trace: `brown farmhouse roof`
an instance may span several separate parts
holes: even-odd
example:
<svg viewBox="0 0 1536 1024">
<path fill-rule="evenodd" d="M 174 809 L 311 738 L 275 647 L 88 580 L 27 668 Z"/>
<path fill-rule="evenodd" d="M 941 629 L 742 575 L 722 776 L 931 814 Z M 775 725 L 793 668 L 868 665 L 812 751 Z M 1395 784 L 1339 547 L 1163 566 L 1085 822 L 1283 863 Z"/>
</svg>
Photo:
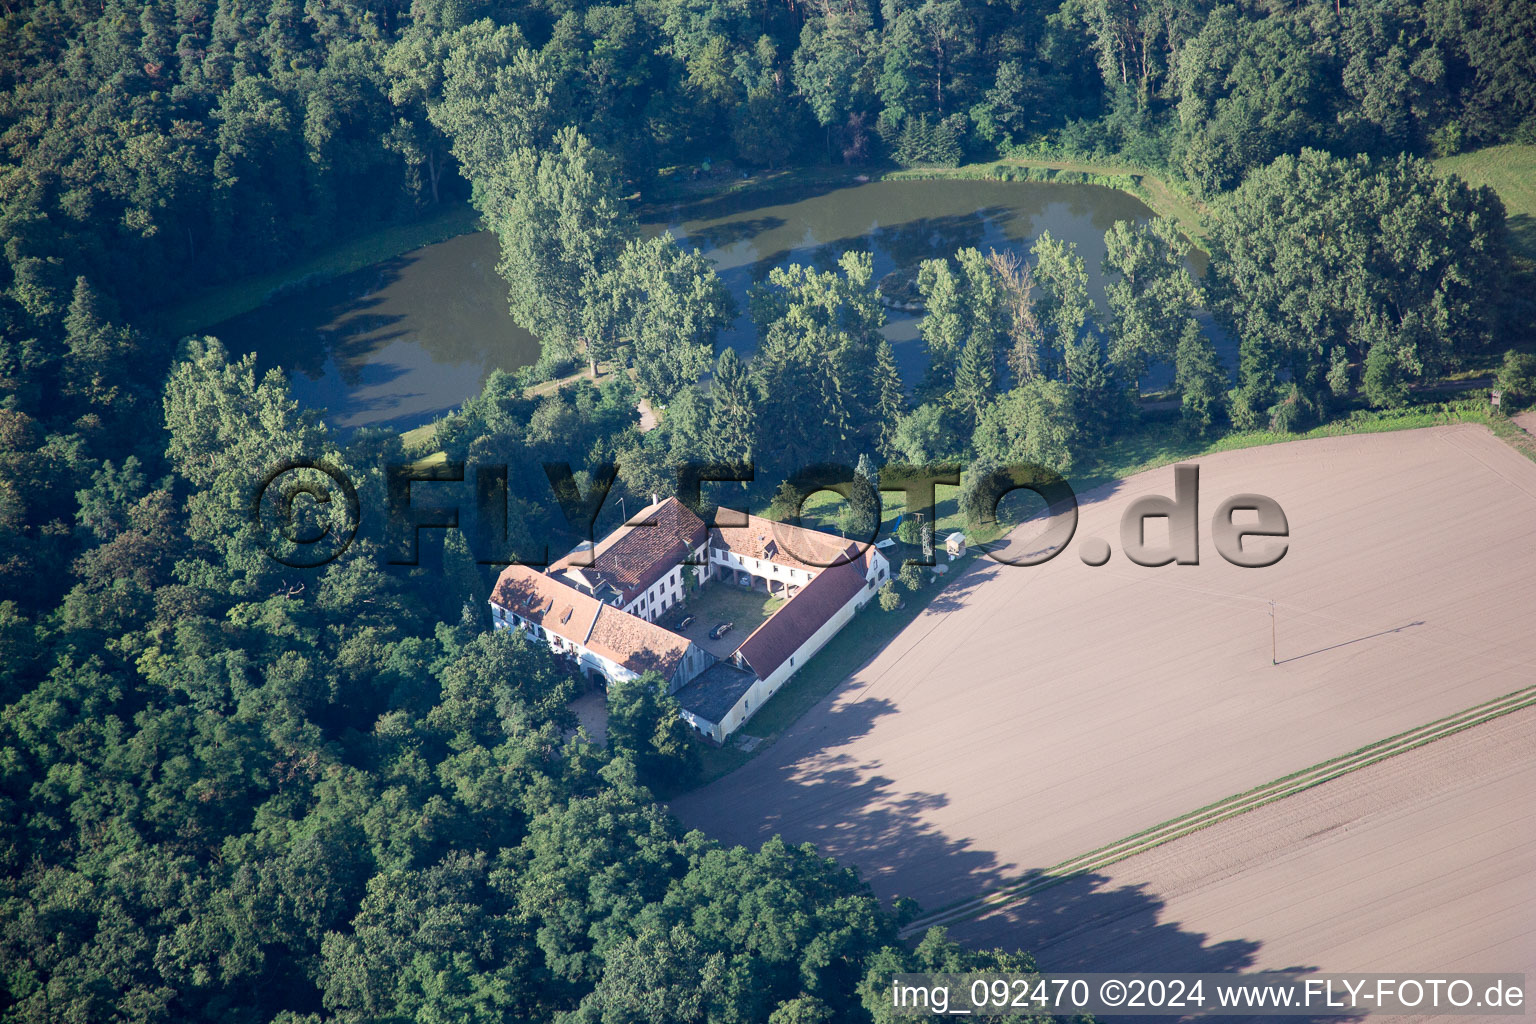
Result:
<svg viewBox="0 0 1536 1024">
<path fill-rule="evenodd" d="M 493 602 L 552 633 L 637 672 L 653 670 L 670 679 L 690 645 L 686 639 L 659 626 L 601 602 L 583 592 L 528 567 L 514 564 L 503 569 L 492 595 Z"/>
<path fill-rule="evenodd" d="M 737 649 L 757 677 L 766 679 L 794 654 L 819 629 L 867 584 L 868 555 L 860 553 L 858 546 L 850 543 L 844 551 L 847 560 L 820 572 L 753 632 Z"/>
<path fill-rule="evenodd" d="M 577 552 L 554 563 L 547 574 L 518 564 L 502 570 L 491 601 L 555 635 L 636 672 L 654 670 L 671 679 L 692 645 L 683 636 L 608 604 L 564 581 L 566 571 L 579 571 L 600 586 L 610 584 L 628 600 L 678 564 L 705 539 L 705 524 L 673 497 L 646 507 L 594 549 L 592 566 L 573 565 Z M 725 523 L 709 534 L 711 547 L 807 570 L 811 577 L 795 595 L 747 637 L 737 649 L 744 663 L 759 679 L 771 676 L 866 585 L 871 556 L 854 543 L 823 533 L 723 508 L 716 519 Z M 719 672 L 690 691 L 698 699 L 721 686 L 731 673 Z M 726 690 L 740 688 L 733 676 Z M 712 693 L 709 702 L 724 698 Z"/>
<path fill-rule="evenodd" d="M 506 567 L 500 574 L 491 598 L 493 602 L 554 633 L 580 642 L 585 639 L 603 605 L 593 597 L 524 565 L 514 564 Z"/>
<path fill-rule="evenodd" d="M 859 549 L 843 538 L 722 507 L 716 513 L 716 526 L 710 530 L 710 546 L 719 549 L 724 548 L 742 557 L 765 559 L 781 564 L 818 573 L 835 564 L 857 557 Z"/>
<path fill-rule="evenodd" d="M 553 575 L 569 570 L 580 573 L 598 592 L 606 584 L 619 593 L 626 604 L 668 573 L 704 542 L 706 529 L 702 520 L 673 496 L 645 507 L 602 540 L 591 552 L 573 552 L 554 562 L 548 570 Z"/>
<path fill-rule="evenodd" d="M 670 679 L 681 663 L 690 645 L 687 639 L 649 621 L 605 604 L 586 644 L 587 648 L 638 673 L 654 670 L 665 679 Z"/>
</svg>

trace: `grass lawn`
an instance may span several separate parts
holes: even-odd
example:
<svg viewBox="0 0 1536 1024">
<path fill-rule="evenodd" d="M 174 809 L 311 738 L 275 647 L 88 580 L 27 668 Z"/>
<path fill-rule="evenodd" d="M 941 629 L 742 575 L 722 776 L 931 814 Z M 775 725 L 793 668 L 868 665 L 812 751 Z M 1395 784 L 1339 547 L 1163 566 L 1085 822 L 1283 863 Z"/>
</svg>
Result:
<svg viewBox="0 0 1536 1024">
<path fill-rule="evenodd" d="M 737 645 L 785 602 L 783 598 L 769 596 L 759 590 L 747 590 L 727 581 L 715 581 L 696 591 L 685 599 L 685 613 L 696 617 L 697 621 L 690 631 L 711 629 L 720 622 L 734 622 L 734 628 L 727 640 Z"/>
<path fill-rule="evenodd" d="M 1536 462 L 1536 438 L 1510 419 L 1506 417 L 1499 417 L 1490 421 L 1489 426 L 1493 433 L 1531 461 Z"/>
<path fill-rule="evenodd" d="M 817 492 L 806 500 L 800 523 L 804 527 L 840 535 L 843 529 L 841 517 L 848 507 L 844 498 L 830 492 Z M 966 529 L 959 507 L 960 487 L 940 485 L 935 488 L 936 543 L 942 547 L 943 540 L 949 533 Z M 903 496 L 899 491 L 882 492 L 882 523 L 877 539 L 895 536 L 897 518 L 905 512 Z"/>
<path fill-rule="evenodd" d="M 1312 438 L 1413 429 L 1458 422 L 1489 422 L 1489 410 L 1484 391 L 1478 390 L 1478 397 L 1429 402 L 1394 410 L 1358 410 L 1307 431 L 1293 434 L 1268 431 L 1254 431 L 1228 434 L 1212 440 L 1189 437 L 1174 416 L 1148 418 L 1137 432 L 1119 441 L 1113 449 L 1086 461 L 1066 475 L 1077 493 L 1151 469 L 1213 453 Z"/>
<path fill-rule="evenodd" d="M 1527 261 L 1536 262 L 1536 145 L 1511 144 L 1491 147 L 1434 161 L 1436 168 L 1443 172 L 1454 173 L 1474 185 L 1488 185 L 1496 191 L 1505 205 L 1512 249 Z"/>
</svg>

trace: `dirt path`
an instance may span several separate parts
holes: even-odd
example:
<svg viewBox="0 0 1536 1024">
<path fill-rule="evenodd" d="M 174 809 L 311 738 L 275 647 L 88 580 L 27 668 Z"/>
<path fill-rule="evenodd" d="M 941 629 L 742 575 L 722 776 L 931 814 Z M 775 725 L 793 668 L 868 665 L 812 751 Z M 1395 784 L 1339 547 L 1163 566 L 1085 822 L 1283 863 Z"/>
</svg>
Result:
<svg viewBox="0 0 1536 1024">
<path fill-rule="evenodd" d="M 659 425 L 659 418 L 647 399 L 641 398 L 637 405 L 637 412 L 639 417 L 638 428 L 639 432 L 646 433 Z"/>
</svg>

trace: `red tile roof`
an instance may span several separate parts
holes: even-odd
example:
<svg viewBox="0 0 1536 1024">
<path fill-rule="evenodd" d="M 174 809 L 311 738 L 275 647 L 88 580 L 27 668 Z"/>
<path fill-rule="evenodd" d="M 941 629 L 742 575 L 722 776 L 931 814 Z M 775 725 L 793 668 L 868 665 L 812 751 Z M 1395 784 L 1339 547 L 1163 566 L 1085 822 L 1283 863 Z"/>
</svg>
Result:
<svg viewBox="0 0 1536 1024">
<path fill-rule="evenodd" d="M 844 541 L 846 560 L 819 573 L 755 630 L 737 649 L 757 677 L 766 679 L 794 654 L 839 610 L 867 585 L 868 553 L 860 554 L 857 545 Z"/>
<path fill-rule="evenodd" d="M 593 597 L 524 565 L 514 564 L 502 569 L 491 597 L 493 602 L 558 635 L 580 642 L 584 641 L 603 605 Z"/>
<path fill-rule="evenodd" d="M 559 575 L 568 569 L 580 572 L 598 591 L 606 584 L 619 593 L 626 605 L 688 557 L 689 553 L 704 543 L 706 531 L 703 521 L 673 496 L 645 508 L 605 538 L 590 552 L 573 552 L 551 564 L 548 572 Z"/>
<path fill-rule="evenodd" d="M 829 567 L 858 557 L 859 548 L 847 540 L 827 533 L 796 526 L 721 507 L 716 514 L 717 525 L 709 531 L 711 547 L 727 549 L 741 557 L 764 559 L 787 566 L 806 569 L 816 574 Z"/>
<path fill-rule="evenodd" d="M 670 679 L 689 649 L 690 641 L 683 637 L 644 619 L 611 606 L 604 605 L 584 646 L 598 654 L 617 662 L 638 673 L 655 670 L 665 679 Z"/>
<path fill-rule="evenodd" d="M 523 565 L 509 565 L 502 571 L 490 600 L 554 634 L 639 673 L 654 669 L 669 679 L 688 650 L 690 641 L 657 625 L 603 603 L 581 591 Z"/>
<path fill-rule="evenodd" d="M 629 599 L 680 562 L 703 541 L 705 524 L 673 497 L 644 509 L 595 549 L 591 567 L 573 565 L 577 552 L 551 565 L 548 575 L 518 564 L 502 570 L 491 600 L 554 634 L 637 672 L 653 670 L 670 679 L 692 645 L 686 638 L 601 601 L 567 583 L 558 575 L 571 568 L 615 587 Z M 811 571 L 812 578 L 743 641 L 737 650 L 757 678 L 768 678 L 865 586 L 872 553 L 843 538 L 722 508 L 717 518 L 726 523 L 710 533 L 710 544 L 749 558 L 759 558 Z M 638 525 L 652 520 L 659 526 Z"/>
</svg>

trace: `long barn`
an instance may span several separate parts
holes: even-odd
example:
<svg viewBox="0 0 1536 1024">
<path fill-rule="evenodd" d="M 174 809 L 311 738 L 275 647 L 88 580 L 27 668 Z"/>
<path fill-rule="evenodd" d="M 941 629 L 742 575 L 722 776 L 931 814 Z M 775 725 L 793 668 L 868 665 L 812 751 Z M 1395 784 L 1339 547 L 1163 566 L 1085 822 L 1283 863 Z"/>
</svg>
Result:
<svg viewBox="0 0 1536 1024">
<path fill-rule="evenodd" d="M 489 602 L 495 627 L 523 629 L 601 686 L 655 671 L 679 701 L 682 717 L 703 735 L 720 744 L 739 728 L 863 608 L 890 576 L 889 562 L 879 551 L 824 533 L 722 508 L 713 529 L 674 497 L 652 503 L 589 550 L 576 549 L 543 572 L 520 564 L 503 569 Z M 735 586 L 783 598 L 785 602 L 728 652 L 711 651 L 657 621 L 685 600 L 685 573 L 692 572 L 695 586 Z"/>
</svg>

